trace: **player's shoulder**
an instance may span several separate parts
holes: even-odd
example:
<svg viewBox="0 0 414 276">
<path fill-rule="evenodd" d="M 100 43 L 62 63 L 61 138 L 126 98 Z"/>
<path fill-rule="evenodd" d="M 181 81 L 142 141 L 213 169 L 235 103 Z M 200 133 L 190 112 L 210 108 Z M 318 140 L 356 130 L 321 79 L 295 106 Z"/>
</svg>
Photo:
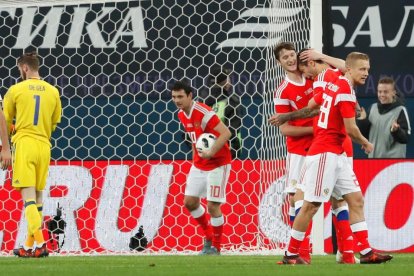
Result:
<svg viewBox="0 0 414 276">
<path fill-rule="evenodd" d="M 342 89 L 347 89 L 352 90 L 352 85 L 348 79 L 344 76 L 339 76 L 335 82 L 333 83 L 338 86 Z"/>
<path fill-rule="evenodd" d="M 194 103 L 193 112 L 204 114 L 206 114 L 212 111 L 212 108 L 205 104 L 200 102 L 195 101 Z"/>
<path fill-rule="evenodd" d="M 57 87 L 44 80 L 42 80 L 43 85 L 50 91 L 53 91 L 51 92 L 59 94 L 59 91 Z"/>
<path fill-rule="evenodd" d="M 282 95 L 289 92 L 290 85 L 289 84 L 289 80 L 288 82 L 285 78 L 280 84 L 276 90 L 275 95 L 276 98 L 278 98 L 282 97 Z"/>
</svg>

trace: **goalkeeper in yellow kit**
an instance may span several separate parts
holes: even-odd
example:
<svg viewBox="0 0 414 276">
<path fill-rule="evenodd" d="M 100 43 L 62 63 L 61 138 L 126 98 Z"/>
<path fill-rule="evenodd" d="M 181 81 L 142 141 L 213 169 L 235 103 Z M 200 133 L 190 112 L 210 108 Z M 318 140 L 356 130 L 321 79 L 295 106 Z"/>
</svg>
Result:
<svg viewBox="0 0 414 276">
<path fill-rule="evenodd" d="M 51 153 L 51 134 L 61 119 L 61 103 L 58 90 L 53 86 L 41 79 L 39 75 L 39 58 L 34 51 L 23 55 L 16 61 L 21 75 L 22 81 L 10 87 L 4 98 L 4 114 L 9 130 L 14 123 L 14 133 L 12 137 L 13 169 L 12 186 L 20 192 L 24 201 L 25 215 L 28 225 L 27 240 L 23 246 L 14 250 L 14 254 L 20 257 L 45 257 L 49 255 L 41 229 L 42 217 L 42 192 L 46 184 Z"/>
</svg>

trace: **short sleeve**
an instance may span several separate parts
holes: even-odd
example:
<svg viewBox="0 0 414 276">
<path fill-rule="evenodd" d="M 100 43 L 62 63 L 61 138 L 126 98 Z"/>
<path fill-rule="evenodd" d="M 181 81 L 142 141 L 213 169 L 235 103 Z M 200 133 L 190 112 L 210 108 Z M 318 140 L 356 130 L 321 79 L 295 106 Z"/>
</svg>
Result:
<svg viewBox="0 0 414 276">
<path fill-rule="evenodd" d="M 211 130 L 212 130 L 219 124 L 221 120 L 219 118 L 215 113 L 210 119 L 207 124 L 204 130 L 206 132 L 211 132 Z"/>
</svg>

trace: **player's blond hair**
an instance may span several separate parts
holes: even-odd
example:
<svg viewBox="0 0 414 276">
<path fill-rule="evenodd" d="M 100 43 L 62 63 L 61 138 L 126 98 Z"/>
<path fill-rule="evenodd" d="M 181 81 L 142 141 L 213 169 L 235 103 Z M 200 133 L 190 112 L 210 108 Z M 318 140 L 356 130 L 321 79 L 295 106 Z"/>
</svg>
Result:
<svg viewBox="0 0 414 276">
<path fill-rule="evenodd" d="M 369 57 L 367 54 L 359 52 L 352 52 L 347 55 L 345 63 L 346 67 L 352 67 L 358 59 L 359 60 L 364 60 L 369 61 Z"/>
</svg>

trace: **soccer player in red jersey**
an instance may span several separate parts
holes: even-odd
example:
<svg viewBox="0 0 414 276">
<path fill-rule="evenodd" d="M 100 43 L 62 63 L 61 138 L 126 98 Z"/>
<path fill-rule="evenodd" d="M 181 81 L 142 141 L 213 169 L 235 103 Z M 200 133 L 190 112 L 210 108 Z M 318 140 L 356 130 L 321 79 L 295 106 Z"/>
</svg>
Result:
<svg viewBox="0 0 414 276">
<path fill-rule="evenodd" d="M 314 96 L 325 91 L 326 87 L 335 82 L 343 75 L 339 69 L 333 68 L 322 59 L 323 55 L 311 49 L 306 49 L 299 52 L 298 56 L 298 69 L 307 77 L 314 79 L 313 86 L 314 91 Z M 332 212 L 333 216 L 332 220 L 335 226 L 338 249 L 336 257 L 338 263 L 343 263 L 343 245 L 349 238 L 352 234 L 349 222 L 349 213 L 347 204 L 340 195 L 333 193 L 331 199 Z M 352 169 L 353 165 L 353 150 L 351 138 L 347 135 L 344 141 L 343 146 L 344 152 Z M 314 117 L 314 127 L 317 128 L 318 117 Z M 341 66 L 345 71 L 345 61 L 343 61 L 343 65 Z M 299 57 L 304 57 L 308 59 L 304 60 Z M 308 60 L 311 57 L 315 59 Z M 354 261 L 359 262 L 357 258 Z M 346 262 L 350 262 L 349 260 L 345 260 Z"/>
<path fill-rule="evenodd" d="M 221 204 L 226 202 L 226 185 L 228 181 L 230 171 L 231 155 L 230 149 L 228 144 L 231 134 L 229 130 L 222 122 L 212 109 L 205 104 L 193 101 L 193 95 L 192 90 L 185 82 L 177 81 L 172 88 L 172 99 L 179 110 L 178 117 L 184 128 L 191 140 L 193 152 L 193 164 L 188 175 L 185 192 L 184 205 L 202 228 L 205 234 L 204 246 L 200 254 L 203 255 L 219 255 L 221 248 L 221 241 L 224 219 L 221 209 Z M 203 152 L 198 152 L 195 147 L 197 139 L 203 133 L 213 133 L 217 138 L 211 149 Z M 199 202 L 202 197 L 207 197 L 207 210 L 211 217 L 209 223 L 205 209 Z"/>
<path fill-rule="evenodd" d="M 300 209 L 303 203 L 303 189 L 300 185 L 299 180 L 306 153 L 310 146 L 313 138 L 312 118 L 300 119 L 290 121 L 280 126 L 280 131 L 286 138 L 287 151 L 286 162 L 286 187 L 285 191 L 288 195 L 290 206 L 289 214 L 290 218 L 290 224 L 292 225 L 296 214 Z M 294 45 L 289 42 L 281 42 L 275 47 L 274 52 L 276 59 L 286 74 L 285 78 L 276 90 L 274 101 L 276 114 L 282 114 L 301 109 L 307 106 L 309 101 L 312 97 L 312 81 L 305 78 L 297 68 L 297 54 Z M 300 251 L 300 255 L 310 262 L 309 242 L 311 226 L 309 226 L 309 230 Z M 271 124 L 273 117 L 269 119 Z"/>
<path fill-rule="evenodd" d="M 316 94 L 314 98 L 309 102 L 309 107 L 315 109 L 320 108 L 317 126 L 315 130 L 315 138 L 308 152 L 305 162 L 306 169 L 304 177 L 305 195 L 304 203 L 298 215 L 295 219 L 288 248 L 282 261 L 286 264 L 308 264 L 298 254 L 299 248 L 305 236 L 305 232 L 311 219 L 322 203 L 328 201 L 333 193 L 342 195 L 349 205 L 351 227 L 358 241 L 361 257 L 361 263 L 365 264 L 372 263 L 381 263 L 391 260 L 392 256 L 378 254 L 371 249 L 368 240 L 368 233 L 363 211 L 363 197 L 356 177 L 343 152 L 343 144 L 347 134 L 368 153 L 373 150 L 373 146 L 367 139 L 363 137 L 355 123 L 355 109 L 356 99 L 353 87 L 364 84 L 368 76 L 369 66 L 369 59 L 366 54 L 353 52 L 347 56 L 345 77 L 339 77 L 335 83 L 329 84 L 323 93 Z M 353 243 L 351 235 L 350 240 L 344 241 L 343 263 L 355 263 L 353 256 Z"/>
<path fill-rule="evenodd" d="M 286 165 L 286 187 L 285 192 L 289 195 L 290 209 L 289 213 L 291 226 L 296 215 L 299 211 L 303 203 L 303 188 L 300 182 L 301 171 L 303 166 L 306 154 L 313 140 L 313 120 L 311 117 L 294 119 L 279 126 L 282 134 L 286 137 L 287 150 Z M 281 42 L 275 47 L 274 52 L 276 59 L 286 74 L 285 78 L 276 91 L 274 102 L 276 114 L 269 119 L 269 123 L 275 125 L 274 121 L 281 115 L 287 114 L 293 111 L 300 110 L 308 105 L 309 100 L 312 98 L 313 89 L 312 80 L 305 78 L 298 69 L 297 58 L 297 54 L 294 45 L 288 42 Z M 310 263 L 310 232 L 312 227 L 310 224 L 305 239 L 300 250 L 300 255 Z M 324 56 L 331 65 L 337 65 L 339 60 L 328 56 Z"/>
</svg>

